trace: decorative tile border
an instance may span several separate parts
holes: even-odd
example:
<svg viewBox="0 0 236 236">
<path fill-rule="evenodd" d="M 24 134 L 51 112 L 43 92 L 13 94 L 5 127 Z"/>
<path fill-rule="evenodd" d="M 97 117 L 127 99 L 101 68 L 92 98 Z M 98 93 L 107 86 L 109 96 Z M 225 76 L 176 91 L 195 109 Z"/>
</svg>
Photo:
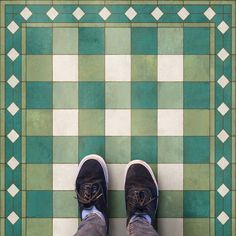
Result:
<svg viewBox="0 0 236 236">
<path fill-rule="evenodd" d="M 6 27 L 5 34 L 5 62 L 6 84 L 5 88 L 6 100 L 5 124 L 6 140 L 5 142 L 6 150 L 5 186 L 7 191 L 5 195 L 6 213 L 6 235 L 18 235 L 21 230 L 21 198 L 22 196 L 20 191 L 21 187 L 21 134 L 22 130 L 21 123 L 21 59 L 21 40 L 22 36 L 21 29 L 21 24 L 26 22 L 33 23 L 51 23 L 55 22 L 60 23 L 156 23 L 202 23 L 214 23 L 216 28 L 216 39 L 215 52 L 216 74 L 215 93 L 217 94 L 215 103 L 217 108 L 215 112 L 215 125 L 216 135 L 215 139 L 216 155 L 215 177 L 216 183 L 214 188 L 218 191 L 215 195 L 215 215 L 217 219 L 215 222 L 215 229 L 216 235 L 231 235 L 232 225 L 231 219 L 232 211 L 232 144 L 232 126 L 231 122 L 232 116 L 232 95 L 232 13 L 232 6 L 230 5 L 176 5 L 113 5 L 53 5 L 6 5 L 5 10 L 5 23 Z"/>
</svg>

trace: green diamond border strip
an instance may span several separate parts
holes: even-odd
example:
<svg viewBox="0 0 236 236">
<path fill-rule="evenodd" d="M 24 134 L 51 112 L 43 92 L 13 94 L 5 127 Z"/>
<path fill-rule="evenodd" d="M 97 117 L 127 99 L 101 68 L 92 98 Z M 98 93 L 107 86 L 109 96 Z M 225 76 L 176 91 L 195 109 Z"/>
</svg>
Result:
<svg viewBox="0 0 236 236">
<path fill-rule="evenodd" d="M 21 54 L 22 50 L 21 39 L 22 35 L 21 28 L 21 23 L 50 23 L 54 22 L 61 23 L 105 23 L 126 23 L 130 24 L 139 23 L 163 23 L 184 23 L 213 23 L 216 29 L 215 58 L 216 63 L 215 80 L 215 93 L 217 94 L 215 103 L 217 108 L 215 112 L 215 144 L 216 148 L 215 161 L 215 188 L 216 192 L 215 197 L 215 235 L 235 235 L 234 228 L 236 223 L 232 221 L 233 205 L 235 201 L 233 175 L 233 165 L 235 161 L 235 152 L 234 148 L 235 138 L 234 122 L 235 118 L 235 102 L 233 98 L 235 94 L 235 74 L 233 70 L 235 63 L 235 49 L 232 45 L 235 33 L 235 13 L 235 7 L 234 2 L 217 3 L 199 2 L 190 3 L 176 2 L 172 4 L 172 13 L 168 12 L 168 4 L 163 2 L 157 5 L 154 1 L 144 6 L 136 3 L 132 4 L 117 3 L 96 5 L 87 3 L 81 4 L 70 3 L 64 4 L 57 2 L 50 3 L 44 2 L 25 5 L 23 2 L 1 2 L 1 40 L 5 35 L 5 42 L 1 46 L 1 82 L 7 81 L 1 87 L 1 150 L 1 169 L 5 170 L 1 175 L 1 185 L 0 202 L 5 204 L 5 208 L 1 206 L 1 220 L 0 224 L 1 230 L 5 228 L 5 235 L 20 235 L 22 226 L 21 216 L 22 212 L 21 200 L 22 196 L 21 189 L 21 143 L 22 139 L 21 134 L 22 129 L 21 124 L 21 65 L 22 61 Z"/>
</svg>

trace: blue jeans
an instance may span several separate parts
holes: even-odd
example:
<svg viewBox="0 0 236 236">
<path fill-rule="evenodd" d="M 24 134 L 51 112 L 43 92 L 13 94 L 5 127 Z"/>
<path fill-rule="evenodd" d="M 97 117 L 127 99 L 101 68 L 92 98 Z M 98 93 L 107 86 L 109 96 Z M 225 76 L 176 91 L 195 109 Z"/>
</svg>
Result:
<svg viewBox="0 0 236 236">
<path fill-rule="evenodd" d="M 77 233 L 73 236 L 106 236 L 106 232 L 107 230 L 105 221 L 95 214 L 90 214 L 83 220 L 79 226 Z M 149 236 L 158 236 L 158 234 L 153 227 L 153 226 L 148 223 L 147 222 L 144 218 L 137 216 L 130 220 L 130 224 L 129 222 L 127 229 L 127 232 L 129 236 L 144 236 L 142 235 Z"/>
</svg>

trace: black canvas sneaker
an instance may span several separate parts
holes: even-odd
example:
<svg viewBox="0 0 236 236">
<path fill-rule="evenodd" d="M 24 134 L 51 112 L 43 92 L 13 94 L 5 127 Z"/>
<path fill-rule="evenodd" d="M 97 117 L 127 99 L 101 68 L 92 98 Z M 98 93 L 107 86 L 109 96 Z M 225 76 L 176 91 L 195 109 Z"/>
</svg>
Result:
<svg viewBox="0 0 236 236">
<path fill-rule="evenodd" d="M 137 214 L 138 215 L 149 215 L 152 220 L 152 223 L 156 213 L 158 202 L 158 187 L 157 182 L 151 168 L 146 162 L 139 160 L 134 160 L 129 163 L 126 170 L 125 175 L 125 196 L 127 216 L 127 225 L 132 217 Z"/>
<path fill-rule="evenodd" d="M 76 192 L 80 210 L 80 215 L 82 219 L 82 211 L 85 209 L 90 209 L 94 206 L 102 213 L 105 219 L 108 231 L 108 228 L 107 202 L 108 182 L 108 170 L 105 162 L 102 157 L 92 154 L 83 158 L 79 165 L 78 171 L 78 175 L 76 181 Z"/>
</svg>

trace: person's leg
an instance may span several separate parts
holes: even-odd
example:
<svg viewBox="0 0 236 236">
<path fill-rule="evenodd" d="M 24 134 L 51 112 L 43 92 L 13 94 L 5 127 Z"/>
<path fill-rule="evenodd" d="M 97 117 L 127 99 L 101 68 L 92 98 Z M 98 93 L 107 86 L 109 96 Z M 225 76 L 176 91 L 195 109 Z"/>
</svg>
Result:
<svg viewBox="0 0 236 236">
<path fill-rule="evenodd" d="M 96 155 L 89 155 L 82 160 L 79 165 L 78 175 L 76 181 L 76 192 L 80 210 L 80 216 L 82 221 L 75 236 L 87 236 L 85 235 L 94 236 L 103 236 L 107 235 L 108 231 L 107 201 L 108 179 L 108 172 L 107 167 L 104 161 L 100 156 Z"/>
<path fill-rule="evenodd" d="M 158 202 L 158 187 L 157 182 L 153 173 L 151 169 L 148 164 L 143 161 L 136 160 L 129 163 L 127 167 L 125 178 L 125 196 L 127 216 L 127 230 L 129 235 L 134 236 L 158 236 L 158 234 L 155 230 L 152 225 L 156 213 Z"/>
</svg>

